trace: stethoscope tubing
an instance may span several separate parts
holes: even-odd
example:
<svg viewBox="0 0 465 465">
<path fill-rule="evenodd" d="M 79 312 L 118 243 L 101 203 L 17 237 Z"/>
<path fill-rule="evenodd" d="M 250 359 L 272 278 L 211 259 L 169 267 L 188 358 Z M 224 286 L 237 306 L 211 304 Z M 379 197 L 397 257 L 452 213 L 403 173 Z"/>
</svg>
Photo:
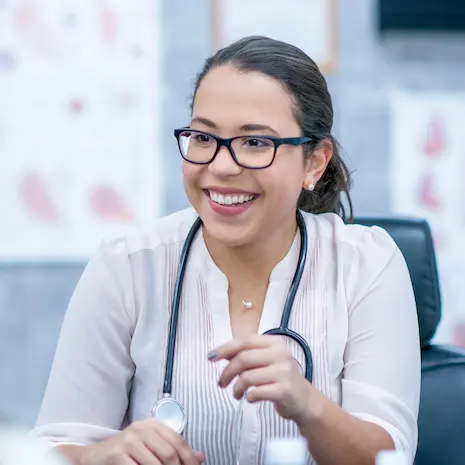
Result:
<svg viewBox="0 0 465 465">
<path fill-rule="evenodd" d="M 313 376 L 313 361 L 311 351 L 307 343 L 303 337 L 297 333 L 288 328 L 280 329 L 282 328 L 276 328 L 266 331 L 263 335 L 269 335 L 284 336 L 292 339 L 299 345 L 302 350 L 304 354 L 305 362 L 305 377 L 311 384 Z"/>
<path fill-rule="evenodd" d="M 313 363 L 311 351 L 308 344 L 302 336 L 288 328 L 292 308 L 303 274 L 306 262 L 308 246 L 308 236 L 305 223 L 301 213 L 297 209 L 297 221 L 301 234 L 301 244 L 298 263 L 285 303 L 279 328 L 274 328 L 269 330 L 264 333 L 266 335 L 275 335 L 288 337 L 294 340 L 301 348 L 304 353 L 305 361 L 305 376 L 308 381 L 312 383 L 313 373 Z"/>
<path fill-rule="evenodd" d="M 198 217 L 189 232 L 181 252 L 180 260 L 178 266 L 178 272 L 174 290 L 168 340 L 166 357 L 165 374 L 163 388 L 163 394 L 171 394 L 172 390 L 172 382 L 177 329 L 179 310 L 182 293 L 182 289 L 187 262 L 188 255 L 194 238 L 202 223 L 201 219 Z"/>
<path fill-rule="evenodd" d="M 299 287 L 305 266 L 308 246 L 308 237 L 305 222 L 300 211 L 297 209 L 297 222 L 299 227 L 301 239 L 301 244 L 298 263 L 285 303 L 281 320 L 280 327 L 268 330 L 263 334 L 284 336 L 293 339 L 301 348 L 304 353 L 305 359 L 305 377 L 310 382 L 312 381 L 313 365 L 311 350 L 304 338 L 297 333 L 288 328 L 291 313 L 296 294 Z M 191 228 L 182 249 L 178 267 L 177 277 L 174 290 L 172 304 L 172 313 L 170 319 L 163 388 L 163 396 L 171 395 L 176 338 L 179 310 L 182 293 L 182 289 L 189 251 L 195 236 L 202 224 L 202 220 L 198 217 Z"/>
</svg>

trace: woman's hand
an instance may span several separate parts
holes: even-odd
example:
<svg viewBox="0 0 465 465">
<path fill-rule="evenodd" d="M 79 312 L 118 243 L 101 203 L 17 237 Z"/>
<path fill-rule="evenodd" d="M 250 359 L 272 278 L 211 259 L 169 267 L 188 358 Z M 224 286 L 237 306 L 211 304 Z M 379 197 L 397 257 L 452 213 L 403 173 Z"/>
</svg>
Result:
<svg viewBox="0 0 465 465">
<path fill-rule="evenodd" d="M 234 340 L 218 348 L 209 355 L 209 359 L 213 361 L 226 359 L 230 361 L 220 377 L 219 386 L 225 388 L 238 376 L 233 389 L 235 399 L 240 399 L 247 390 L 246 400 L 251 403 L 262 401 L 272 401 L 279 415 L 287 419 L 295 421 L 298 425 L 306 423 L 308 418 L 311 414 L 311 399 L 314 392 L 314 388 L 302 374 L 300 366 L 279 337 L 270 335 L 263 335 L 244 340 Z"/>
<path fill-rule="evenodd" d="M 78 465 L 198 465 L 205 460 L 204 456 L 200 453 L 192 450 L 182 437 L 166 426 L 153 419 L 148 419 L 139 422 L 135 422 L 118 435 L 102 442 L 84 447 Z"/>
</svg>

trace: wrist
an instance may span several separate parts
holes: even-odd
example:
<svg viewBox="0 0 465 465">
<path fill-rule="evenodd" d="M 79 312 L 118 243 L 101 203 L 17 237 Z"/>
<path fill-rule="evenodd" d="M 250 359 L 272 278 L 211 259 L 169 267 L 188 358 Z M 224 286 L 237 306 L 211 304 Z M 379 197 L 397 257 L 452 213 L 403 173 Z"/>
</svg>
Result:
<svg viewBox="0 0 465 465">
<path fill-rule="evenodd" d="M 311 425 L 320 420 L 324 416 L 325 403 L 326 399 L 321 392 L 319 392 L 311 383 L 307 382 L 304 396 L 305 402 L 300 415 L 296 420 L 296 423 L 301 433 L 307 429 Z"/>
</svg>

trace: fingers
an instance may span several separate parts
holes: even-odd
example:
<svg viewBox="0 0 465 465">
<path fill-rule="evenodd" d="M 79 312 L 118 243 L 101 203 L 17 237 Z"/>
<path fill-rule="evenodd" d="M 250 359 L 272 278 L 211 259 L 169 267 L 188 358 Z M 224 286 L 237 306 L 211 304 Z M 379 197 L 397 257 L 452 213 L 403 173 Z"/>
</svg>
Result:
<svg viewBox="0 0 465 465">
<path fill-rule="evenodd" d="M 267 366 L 267 367 L 250 370 L 243 372 L 239 377 L 233 388 L 233 394 L 236 399 L 240 399 L 246 390 L 253 386 L 253 390 L 262 385 L 272 384 L 280 381 L 280 370 L 273 366 Z"/>
<path fill-rule="evenodd" d="M 205 460 L 205 455 L 200 452 L 194 451 L 194 454 L 198 462 L 199 463 L 203 463 Z"/>
<path fill-rule="evenodd" d="M 203 454 L 198 453 L 197 457 L 194 452 L 181 436 L 174 432 L 172 429 L 165 425 L 157 422 L 157 431 L 165 442 L 173 447 L 175 451 L 180 460 L 180 463 L 184 465 L 199 465 L 199 456 L 200 458 L 200 462 L 204 461 L 204 457 Z M 172 463 L 177 465 L 176 461 Z"/>
<path fill-rule="evenodd" d="M 276 336 L 267 336 L 259 335 L 261 336 L 256 336 L 246 339 L 235 339 L 219 347 L 208 355 L 209 361 L 217 361 L 222 359 L 226 359 L 230 360 L 240 352 L 250 349 L 259 348 L 264 348 L 269 347 L 275 344 L 277 339 Z"/>
<path fill-rule="evenodd" d="M 135 460 L 142 465 L 199 465 L 204 459 L 203 455 L 199 453 L 195 454 L 183 438 L 167 426 L 151 418 L 140 422 L 133 423 L 131 426 L 135 434 L 143 445 L 144 453 L 138 449 L 134 449 L 131 455 Z M 139 441 L 131 441 L 136 444 Z"/>
<path fill-rule="evenodd" d="M 113 463 L 116 465 L 140 465 L 141 462 L 136 461 L 126 455 L 121 455 L 116 457 L 111 455 L 110 459 L 104 462 L 98 461 L 100 462 L 93 462 L 93 465 L 98 465 L 102 463 Z"/>
<path fill-rule="evenodd" d="M 234 398 L 239 399 L 247 392 L 246 399 L 250 402 L 256 402 L 260 400 L 279 402 L 285 395 L 289 395 L 288 388 L 296 378 L 296 373 L 301 374 L 300 366 L 279 338 L 268 335 L 263 335 L 244 340 L 234 340 L 218 348 L 214 353 L 209 356 L 210 360 L 226 359 L 230 361 L 222 373 L 218 385 L 225 388 L 237 377 L 233 390 Z"/>
<path fill-rule="evenodd" d="M 244 372 L 251 369 L 269 366 L 271 364 L 276 360 L 276 352 L 269 348 L 263 349 L 245 350 L 237 354 L 226 367 L 222 373 L 218 383 L 220 387 L 227 387 L 235 377 Z"/>
<path fill-rule="evenodd" d="M 134 460 L 136 464 L 143 465 L 180 465 L 176 452 L 171 448 L 174 455 L 175 461 L 169 461 L 163 462 L 160 456 L 157 458 L 158 453 L 151 449 L 147 443 L 143 438 L 140 438 L 140 441 L 136 441 L 132 442 L 128 448 L 128 453 L 130 458 Z M 163 444 L 159 444 L 156 449 L 162 449 L 167 445 Z M 154 440 L 158 439 L 155 436 Z"/>
<path fill-rule="evenodd" d="M 153 465 L 149 460 L 148 455 L 150 455 L 154 461 L 153 464 L 174 465 L 181 465 L 180 459 L 176 449 L 161 436 L 158 431 L 154 431 L 149 429 L 145 429 L 140 431 L 139 435 L 145 449 L 144 457 L 140 453 L 139 457 L 140 459 L 145 458 L 146 462 L 142 461 L 140 463 L 144 465 Z"/>
<path fill-rule="evenodd" d="M 285 396 L 284 391 L 284 386 L 277 384 L 269 384 L 265 385 L 259 386 L 248 392 L 246 396 L 246 400 L 250 403 L 255 403 L 261 401 L 279 402 Z"/>
</svg>

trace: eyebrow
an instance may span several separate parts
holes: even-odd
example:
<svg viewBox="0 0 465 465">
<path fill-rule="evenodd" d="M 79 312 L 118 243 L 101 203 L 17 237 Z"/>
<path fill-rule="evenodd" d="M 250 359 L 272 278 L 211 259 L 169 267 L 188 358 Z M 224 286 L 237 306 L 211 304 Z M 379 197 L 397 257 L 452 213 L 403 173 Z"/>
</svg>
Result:
<svg viewBox="0 0 465 465">
<path fill-rule="evenodd" d="M 266 125 L 249 123 L 244 125 L 240 126 L 239 131 L 241 132 L 264 131 L 270 132 L 274 134 L 279 137 L 279 133 L 271 127 Z M 218 129 L 218 126 L 212 121 L 206 118 L 202 117 L 194 117 L 190 123 L 199 123 L 204 125 L 212 129 Z"/>
</svg>

